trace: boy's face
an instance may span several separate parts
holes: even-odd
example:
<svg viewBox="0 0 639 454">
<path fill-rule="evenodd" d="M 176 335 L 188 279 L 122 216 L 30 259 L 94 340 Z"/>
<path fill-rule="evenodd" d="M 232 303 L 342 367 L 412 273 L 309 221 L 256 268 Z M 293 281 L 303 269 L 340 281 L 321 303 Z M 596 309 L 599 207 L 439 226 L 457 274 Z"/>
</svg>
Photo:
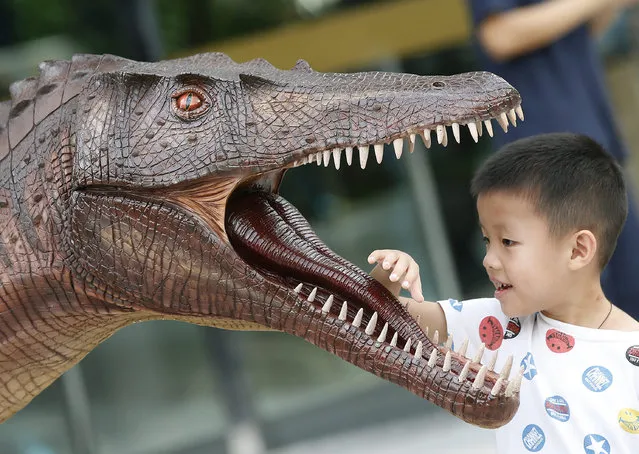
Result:
<svg viewBox="0 0 639 454">
<path fill-rule="evenodd" d="M 558 240 L 551 236 L 545 219 L 536 213 L 529 200 L 502 190 L 480 195 L 477 201 L 479 219 L 486 246 L 486 253 L 483 264 L 491 280 L 496 287 L 495 296 L 500 302 L 504 313 L 509 317 L 526 315 L 543 310 L 562 297 L 568 287 L 567 282 L 572 248 L 567 241 Z"/>
</svg>

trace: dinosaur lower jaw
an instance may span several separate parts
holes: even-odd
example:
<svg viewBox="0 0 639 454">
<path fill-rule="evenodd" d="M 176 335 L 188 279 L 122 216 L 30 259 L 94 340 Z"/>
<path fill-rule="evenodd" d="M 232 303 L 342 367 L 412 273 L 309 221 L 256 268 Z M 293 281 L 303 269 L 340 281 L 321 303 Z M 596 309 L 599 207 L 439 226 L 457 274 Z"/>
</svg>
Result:
<svg viewBox="0 0 639 454">
<path fill-rule="evenodd" d="M 492 371 L 493 366 L 480 364 L 478 357 L 471 361 L 465 357 L 465 347 L 454 353 L 449 345 L 434 345 L 393 295 L 366 273 L 330 250 L 315 234 L 308 223 L 294 207 L 279 195 L 254 187 L 250 190 L 238 190 L 231 195 L 226 206 L 225 229 L 232 247 L 243 260 L 267 279 L 293 294 L 301 303 L 295 307 L 284 306 L 286 320 L 300 316 L 311 317 L 312 321 L 300 335 L 361 368 L 399 385 L 449 411 L 469 423 L 488 428 L 500 427 L 511 419 L 518 406 L 518 378 L 509 383 L 510 366 L 499 375 Z M 314 311 L 301 313 L 300 307 L 314 307 Z M 332 328 L 318 336 L 327 325 Z"/>
<path fill-rule="evenodd" d="M 304 217 L 284 198 L 275 193 L 256 190 L 236 194 L 228 201 L 225 229 L 230 242 L 239 256 L 266 277 L 294 290 L 297 294 L 323 311 L 343 320 L 354 321 L 373 337 L 391 341 L 398 347 L 415 350 L 419 342 L 431 344 L 425 334 L 389 291 L 366 273 L 331 250 L 318 238 Z"/>
</svg>

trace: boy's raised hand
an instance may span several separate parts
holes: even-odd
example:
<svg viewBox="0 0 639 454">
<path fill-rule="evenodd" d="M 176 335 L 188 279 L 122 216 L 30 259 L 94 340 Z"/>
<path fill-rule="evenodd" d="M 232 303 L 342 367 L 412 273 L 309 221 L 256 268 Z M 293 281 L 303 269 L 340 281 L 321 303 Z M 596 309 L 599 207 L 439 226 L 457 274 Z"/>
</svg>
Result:
<svg viewBox="0 0 639 454">
<path fill-rule="evenodd" d="M 370 274 L 384 285 L 397 296 L 400 290 L 400 286 L 405 289 L 410 291 L 411 296 L 415 301 L 420 302 L 424 301 L 422 290 L 421 280 L 419 274 L 419 266 L 409 254 L 398 250 L 382 249 L 375 250 L 369 255 L 368 260 L 369 264 L 377 263 L 376 267 Z"/>
</svg>

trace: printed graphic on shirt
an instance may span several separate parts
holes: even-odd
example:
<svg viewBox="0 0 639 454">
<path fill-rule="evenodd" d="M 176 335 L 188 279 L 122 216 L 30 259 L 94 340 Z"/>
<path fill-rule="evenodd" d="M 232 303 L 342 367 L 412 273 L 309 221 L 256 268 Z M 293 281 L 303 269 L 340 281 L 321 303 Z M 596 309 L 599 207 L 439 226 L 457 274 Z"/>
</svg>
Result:
<svg viewBox="0 0 639 454">
<path fill-rule="evenodd" d="M 524 428 L 522 435 L 522 441 L 525 448 L 529 451 L 533 452 L 537 452 L 541 450 L 544 446 L 546 437 L 542 429 L 538 426 L 534 424 L 530 424 Z"/>
<path fill-rule="evenodd" d="M 501 346 L 504 335 L 504 330 L 499 320 L 493 316 L 487 316 L 480 322 L 479 329 L 479 335 L 481 340 L 489 350 L 496 350 Z"/>
<path fill-rule="evenodd" d="M 568 421 L 570 417 L 570 411 L 569 406 L 566 400 L 560 396 L 556 395 L 551 397 L 550 397 L 545 400 L 545 408 L 548 415 L 553 418 L 562 422 Z"/>
<path fill-rule="evenodd" d="M 639 345 L 635 345 L 630 347 L 629 347 L 626 352 L 626 359 L 632 364 L 639 367 Z"/>
<path fill-rule="evenodd" d="M 585 370 L 582 376 L 582 382 L 588 389 L 594 392 L 601 392 L 606 390 L 612 383 L 613 377 L 610 371 L 606 368 L 602 366 L 591 366 Z"/>
<path fill-rule="evenodd" d="M 521 323 L 518 317 L 514 317 L 509 319 L 504 335 L 504 339 L 511 339 L 516 337 L 520 333 L 521 327 Z"/>
<path fill-rule="evenodd" d="M 569 351 L 575 346 L 575 341 L 573 337 L 567 334 L 562 332 L 555 329 L 549 329 L 546 333 L 546 344 L 548 348 L 552 351 L 556 353 L 564 353 Z"/>
<path fill-rule="evenodd" d="M 618 417 L 618 421 L 620 426 L 623 430 L 632 434 L 639 434 L 639 411 L 631 408 L 624 408 L 619 412 Z"/>
<path fill-rule="evenodd" d="M 463 308 L 463 302 L 453 299 L 449 299 L 448 301 L 451 306 L 451 307 L 459 312 L 461 312 Z"/>
<path fill-rule="evenodd" d="M 606 438 L 598 434 L 588 434 L 584 439 L 584 449 L 587 454 L 610 454 L 610 445 Z"/>
<path fill-rule="evenodd" d="M 529 351 L 519 365 L 524 367 L 524 371 L 523 375 L 526 379 L 531 380 L 536 376 L 538 372 L 534 360 L 533 356 Z"/>
</svg>

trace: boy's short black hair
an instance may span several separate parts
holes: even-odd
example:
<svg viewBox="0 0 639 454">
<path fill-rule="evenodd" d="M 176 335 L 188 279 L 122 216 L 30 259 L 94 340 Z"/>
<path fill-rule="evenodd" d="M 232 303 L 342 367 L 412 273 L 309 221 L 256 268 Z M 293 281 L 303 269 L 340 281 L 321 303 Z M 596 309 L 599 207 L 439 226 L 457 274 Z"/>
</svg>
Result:
<svg viewBox="0 0 639 454">
<path fill-rule="evenodd" d="M 592 139 L 584 135 L 569 133 L 548 133 L 521 139 L 508 144 L 487 159 L 472 179 L 471 190 L 474 197 L 493 191 L 512 191 L 530 199 L 537 208 L 538 213 L 546 218 L 552 235 L 562 236 L 573 230 L 587 229 L 593 232 L 598 241 L 598 256 L 601 269 L 607 264 L 616 246 L 616 242 L 627 216 L 628 204 L 623 174 L 618 162 L 605 151 L 603 147 Z"/>
</svg>

